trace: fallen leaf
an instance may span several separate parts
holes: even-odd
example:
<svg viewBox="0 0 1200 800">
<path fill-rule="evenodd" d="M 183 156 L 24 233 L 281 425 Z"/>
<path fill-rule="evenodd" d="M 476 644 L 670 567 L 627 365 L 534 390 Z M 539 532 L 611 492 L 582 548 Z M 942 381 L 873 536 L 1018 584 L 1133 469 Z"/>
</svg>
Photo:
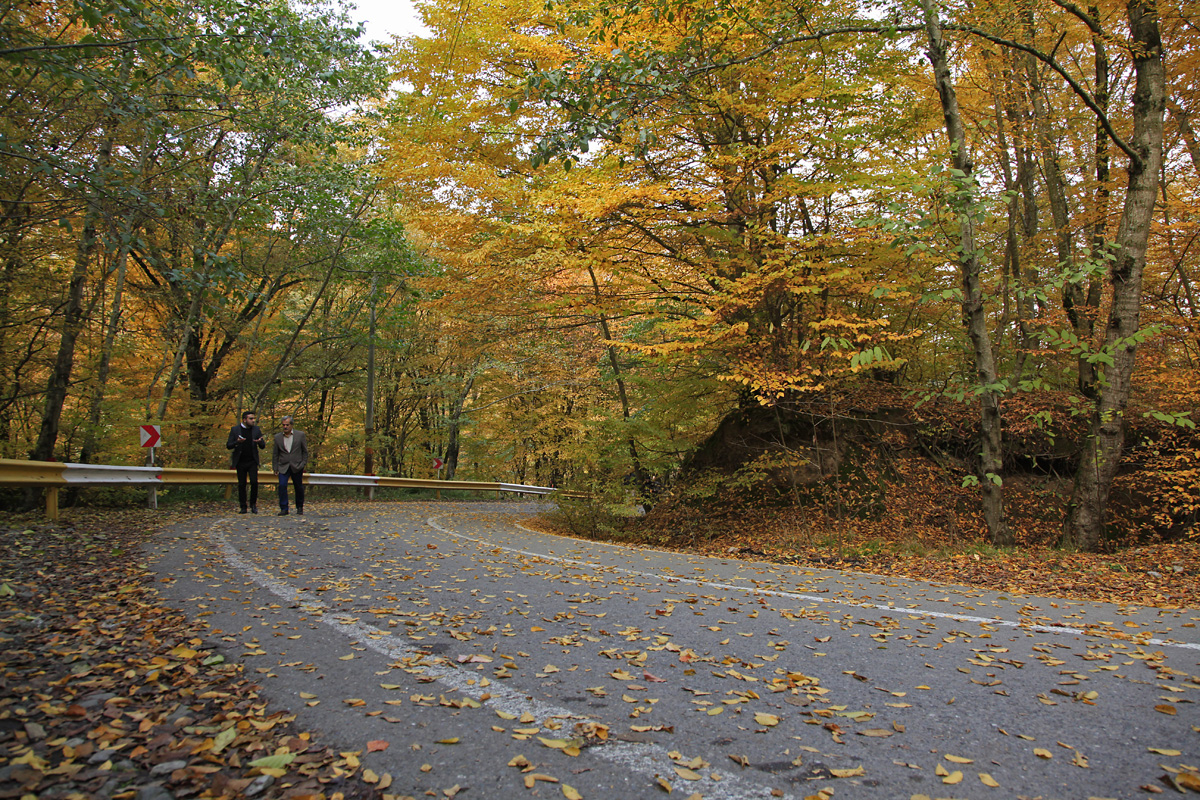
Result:
<svg viewBox="0 0 1200 800">
<path fill-rule="evenodd" d="M 1034 753 L 1037 757 L 1048 760 L 1053 758 L 1053 754 L 1049 751 L 1043 748 L 1035 748 Z"/>
<path fill-rule="evenodd" d="M 981 782 L 986 786 L 993 788 L 999 788 L 1000 784 L 988 773 L 980 773 L 979 776 Z"/>
<path fill-rule="evenodd" d="M 943 783 L 949 785 L 955 785 L 960 783 L 963 779 L 963 773 L 956 769 L 947 776 L 943 778 Z"/>
<path fill-rule="evenodd" d="M 529 789 L 532 789 L 537 781 L 555 783 L 559 782 L 557 778 L 541 773 L 526 773 L 523 778 L 525 787 Z"/>
<path fill-rule="evenodd" d="M 387 750 L 390 744 L 387 740 L 372 740 L 367 742 L 367 752 L 379 752 Z"/>
</svg>

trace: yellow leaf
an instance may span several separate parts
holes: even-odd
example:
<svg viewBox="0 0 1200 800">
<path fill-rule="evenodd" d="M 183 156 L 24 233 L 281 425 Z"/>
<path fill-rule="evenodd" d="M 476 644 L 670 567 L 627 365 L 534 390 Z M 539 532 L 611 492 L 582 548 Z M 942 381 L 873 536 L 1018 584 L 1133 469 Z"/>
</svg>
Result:
<svg viewBox="0 0 1200 800">
<path fill-rule="evenodd" d="M 306 692 L 300 692 L 299 696 L 303 699 L 314 699 L 318 697 L 318 695 Z"/>
<path fill-rule="evenodd" d="M 443 744 L 456 744 L 460 742 L 459 737 L 452 737 L 448 738 L 436 740 L 436 743 Z"/>
<path fill-rule="evenodd" d="M 944 777 L 950 774 L 946 768 L 940 763 L 938 763 L 935 768 L 935 774 L 940 777 Z"/>
<path fill-rule="evenodd" d="M 725 706 L 717 706 L 708 708 L 706 713 L 711 716 L 720 715 L 724 710 Z"/>
<path fill-rule="evenodd" d="M 758 724 L 766 726 L 775 726 L 780 722 L 780 718 L 777 716 L 772 714 L 761 712 L 757 712 L 754 717 L 755 720 Z"/>
<path fill-rule="evenodd" d="M 685 780 L 692 781 L 701 780 L 701 776 L 697 773 L 689 769 L 677 766 L 673 769 L 679 777 Z"/>
<path fill-rule="evenodd" d="M 548 775 L 540 773 L 529 773 L 524 776 L 524 783 L 526 788 L 530 789 L 534 788 L 535 782 L 540 780 L 545 782 L 558 783 L 558 779 Z"/>
<path fill-rule="evenodd" d="M 1000 784 L 988 773 L 980 773 L 979 778 L 984 785 L 993 788 L 999 788 Z"/>
<path fill-rule="evenodd" d="M 1154 705 L 1155 710 L 1161 713 L 1173 716 L 1177 714 L 1177 709 L 1173 706 L 1165 704 Z"/>
<path fill-rule="evenodd" d="M 963 772 L 956 770 L 949 775 L 943 778 L 943 783 L 949 785 L 955 785 L 959 783 L 963 780 Z"/>
<path fill-rule="evenodd" d="M 830 769 L 830 772 L 833 777 L 840 778 L 860 777 L 866 775 L 862 766 L 845 769 Z"/>
<path fill-rule="evenodd" d="M 345 656 L 339 657 L 339 660 L 347 661 L 352 660 L 355 658 L 355 654 L 351 654 Z"/>
<path fill-rule="evenodd" d="M 1148 751 L 1159 755 L 1175 757 L 1181 755 L 1181 751 L 1175 749 L 1153 748 L 1148 748 Z"/>
<path fill-rule="evenodd" d="M 968 764 L 973 763 L 973 759 L 971 759 L 948 754 L 944 756 L 947 761 L 958 764 Z"/>
<path fill-rule="evenodd" d="M 496 713 L 499 718 L 506 720 L 515 720 L 517 715 L 497 710 Z"/>
<path fill-rule="evenodd" d="M 574 788 L 569 785 L 563 784 L 562 787 L 562 793 L 567 800 L 583 800 L 582 795 Z"/>
<path fill-rule="evenodd" d="M 1053 759 L 1053 754 L 1049 751 L 1043 748 L 1034 748 L 1034 754 L 1040 758 L 1047 759 Z"/>
</svg>

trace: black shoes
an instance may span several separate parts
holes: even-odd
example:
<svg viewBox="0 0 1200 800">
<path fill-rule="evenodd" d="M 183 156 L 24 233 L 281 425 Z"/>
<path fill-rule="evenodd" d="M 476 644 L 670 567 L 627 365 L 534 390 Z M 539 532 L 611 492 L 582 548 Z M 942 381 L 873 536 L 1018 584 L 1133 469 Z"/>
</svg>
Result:
<svg viewBox="0 0 1200 800">
<path fill-rule="evenodd" d="M 242 514 L 246 514 L 247 513 L 247 509 L 245 508 L 241 508 L 238 513 Z"/>
<path fill-rule="evenodd" d="M 285 516 L 289 514 L 288 510 L 281 510 L 278 512 L 278 516 Z"/>
<path fill-rule="evenodd" d="M 255 514 L 257 514 L 257 508 L 252 506 L 250 509 L 250 513 Z"/>
<path fill-rule="evenodd" d="M 304 513 L 303 508 L 298 508 L 297 510 L 297 514 L 300 515 L 304 515 Z"/>
</svg>

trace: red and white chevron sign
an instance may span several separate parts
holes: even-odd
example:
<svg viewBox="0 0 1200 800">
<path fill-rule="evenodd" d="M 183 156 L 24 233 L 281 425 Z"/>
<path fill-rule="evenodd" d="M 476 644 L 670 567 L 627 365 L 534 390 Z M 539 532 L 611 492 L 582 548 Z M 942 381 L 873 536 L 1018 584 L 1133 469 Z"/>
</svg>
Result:
<svg viewBox="0 0 1200 800">
<path fill-rule="evenodd" d="M 160 426 L 152 425 L 142 425 L 139 430 L 140 436 L 141 446 L 153 448 L 161 444 L 161 431 Z"/>
</svg>

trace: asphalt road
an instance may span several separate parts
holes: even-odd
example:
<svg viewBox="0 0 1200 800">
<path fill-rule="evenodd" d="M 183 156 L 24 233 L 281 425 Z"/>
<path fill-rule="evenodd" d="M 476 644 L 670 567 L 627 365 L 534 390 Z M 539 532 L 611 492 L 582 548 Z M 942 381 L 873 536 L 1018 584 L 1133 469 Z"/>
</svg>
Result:
<svg viewBox="0 0 1200 800">
<path fill-rule="evenodd" d="M 671 797 L 731 800 L 778 797 L 875 798 L 1132 798 L 1153 796 L 1147 785 L 1176 792 L 1162 779 L 1200 768 L 1200 609 L 1168 611 L 997 593 L 881 577 L 607 545 L 539 534 L 518 524 L 535 504 L 394 503 L 310 506 L 308 516 L 207 516 L 161 534 L 148 558 L 163 596 L 209 626 L 202 634 L 258 677 L 270 702 L 296 712 L 299 724 L 360 759 L 365 775 L 396 797 L 633 799 Z"/>
</svg>

